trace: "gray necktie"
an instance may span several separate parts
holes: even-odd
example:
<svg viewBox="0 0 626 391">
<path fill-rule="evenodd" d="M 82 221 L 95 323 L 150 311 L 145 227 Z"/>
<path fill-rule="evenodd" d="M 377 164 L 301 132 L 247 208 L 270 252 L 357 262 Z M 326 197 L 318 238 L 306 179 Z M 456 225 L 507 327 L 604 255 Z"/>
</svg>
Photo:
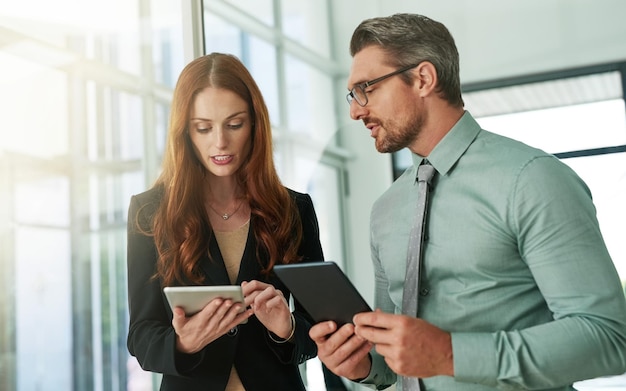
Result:
<svg viewBox="0 0 626 391">
<path fill-rule="evenodd" d="M 428 161 L 424 161 L 418 168 L 417 178 L 418 186 L 418 194 L 417 209 L 410 236 L 407 260 L 406 273 L 403 292 L 402 313 L 411 316 L 417 316 L 418 302 L 418 295 L 422 262 L 423 243 L 427 211 L 429 191 L 432 179 L 436 171 Z M 402 391 L 415 391 L 420 390 L 419 379 L 414 377 L 402 377 Z"/>
</svg>

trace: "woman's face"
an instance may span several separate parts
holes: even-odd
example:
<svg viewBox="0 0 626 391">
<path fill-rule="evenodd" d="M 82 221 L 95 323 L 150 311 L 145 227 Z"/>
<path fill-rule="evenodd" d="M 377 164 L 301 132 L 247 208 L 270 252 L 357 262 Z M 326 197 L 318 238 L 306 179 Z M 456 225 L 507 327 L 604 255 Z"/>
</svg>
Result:
<svg viewBox="0 0 626 391">
<path fill-rule="evenodd" d="M 233 176 L 247 159 L 251 149 L 251 141 L 252 121 L 247 103 L 240 97 L 232 91 L 207 87 L 197 94 L 191 108 L 189 124 L 189 133 L 196 155 L 210 174 L 217 177 Z"/>
</svg>

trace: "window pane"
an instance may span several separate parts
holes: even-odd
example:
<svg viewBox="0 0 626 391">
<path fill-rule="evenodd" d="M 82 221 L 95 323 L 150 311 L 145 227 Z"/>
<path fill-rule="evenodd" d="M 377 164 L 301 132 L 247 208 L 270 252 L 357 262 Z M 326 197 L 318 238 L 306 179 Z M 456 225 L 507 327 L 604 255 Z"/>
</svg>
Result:
<svg viewBox="0 0 626 391">
<path fill-rule="evenodd" d="M 311 50 L 325 57 L 330 58 L 330 30 L 328 27 L 328 15 L 327 0 L 309 1 L 311 0 L 290 0 L 281 2 L 282 10 L 283 33 L 290 39 L 297 41 Z"/>
<path fill-rule="evenodd" d="M 15 307 L 16 358 L 17 368 L 16 378 L 19 390 L 34 390 L 51 391 L 72 389 L 72 321 L 73 317 L 71 303 L 71 257 L 69 232 L 62 230 L 23 227 L 16 230 L 15 281 L 15 295 L 18 301 Z"/>
<path fill-rule="evenodd" d="M 142 102 L 140 97 L 136 95 L 112 90 L 111 93 L 111 106 L 110 111 L 113 115 L 112 128 L 107 130 L 107 136 L 111 141 L 111 158 L 122 160 L 140 159 L 143 155 L 143 130 Z"/>
<path fill-rule="evenodd" d="M 626 121 L 624 99 L 614 100 L 525 112 L 489 117 L 482 117 L 477 120 L 483 128 L 521 141 L 550 153 L 557 153 L 621 145 L 626 145 Z"/>
<path fill-rule="evenodd" d="M 243 46 L 242 41 L 243 32 L 238 27 L 233 25 L 209 12 L 205 10 L 204 15 L 205 47 L 205 52 L 208 54 L 214 52 L 228 53 L 236 56 L 241 59 Z"/>
<path fill-rule="evenodd" d="M 467 108 L 476 117 L 486 117 L 519 112 L 525 112 L 550 108 L 573 106 L 588 103 L 613 100 L 623 97 L 621 72 L 617 71 L 611 71 L 564 78 L 557 73 L 554 79 L 499 87 L 490 87 L 464 93 L 463 97 Z"/>
<path fill-rule="evenodd" d="M 182 66 L 181 4 L 167 0 L 88 2 L 80 0 L 62 0 L 58 2 L 17 3 L 2 9 L 2 45 L 0 49 L 0 105 L 12 108 L 0 117 L 0 306 L 0 390 L 51 390 L 66 389 L 111 391 L 133 389 L 127 375 L 129 358 L 125 340 L 127 331 L 126 276 L 126 216 L 130 195 L 144 191 L 153 180 L 161 159 L 168 119 L 170 89 Z"/>
<path fill-rule="evenodd" d="M 286 72 L 288 115 L 288 127 L 291 132 L 303 134 L 324 144 L 335 144 L 336 119 L 335 115 L 333 85 L 331 76 L 322 72 L 292 56 L 286 56 Z"/>
<path fill-rule="evenodd" d="M 241 12 L 253 17 L 268 25 L 274 25 L 274 15 L 273 6 L 274 0 L 223 0 L 226 2 L 231 4 L 240 10 Z"/>
<path fill-rule="evenodd" d="M 271 122 L 276 125 L 280 125 L 280 114 L 278 80 L 278 73 L 276 61 L 276 48 L 267 42 L 253 36 L 246 35 L 248 38 L 248 45 L 242 60 L 252 75 L 259 87 L 262 93 L 269 112 Z"/>
<path fill-rule="evenodd" d="M 159 163 L 161 160 L 164 152 L 167 135 L 167 130 L 169 119 L 170 112 L 170 108 L 169 104 L 165 103 L 157 103 L 155 107 L 156 123 L 156 127 L 155 131 L 156 135 L 156 147 L 158 152 L 159 158 Z"/>
<path fill-rule="evenodd" d="M 138 0 L 133 0 L 126 2 L 116 1 L 110 2 L 105 7 L 104 3 L 92 2 L 88 5 L 77 0 L 66 0 L 65 6 L 57 4 L 56 9 L 50 11 L 50 15 L 42 16 L 43 21 L 64 13 L 69 20 L 58 31 L 66 35 L 67 48 L 84 56 L 88 59 L 134 75 L 141 75 L 141 58 L 142 48 Z"/>
<path fill-rule="evenodd" d="M 344 261 L 343 246 L 341 225 L 342 221 L 342 209 L 340 203 L 340 197 L 342 193 L 340 186 L 340 181 L 338 169 L 318 162 L 315 168 L 313 175 L 307 187 L 307 190 L 313 199 L 320 227 L 320 239 L 326 260 L 334 261 L 343 267 Z"/>
<path fill-rule="evenodd" d="M 10 151 L 30 156 L 45 157 L 51 157 L 65 155 L 68 150 L 69 129 L 67 107 L 68 91 L 67 87 L 68 79 L 66 74 L 58 70 L 47 67 L 32 61 L 14 56 L 0 51 L 0 79 L 2 83 L 0 89 L 0 106 L 8 109 L 2 110 L 0 132 L 0 150 Z"/>
<path fill-rule="evenodd" d="M 69 227 L 70 219 L 70 213 L 69 182 L 66 178 L 46 173 L 42 170 L 32 171 L 31 175 L 36 175 L 38 179 L 26 181 L 17 184 L 15 194 L 15 220 L 21 224 L 42 225 L 46 225 L 54 227 Z"/>
<path fill-rule="evenodd" d="M 184 58 L 183 49 L 180 43 L 182 40 L 182 30 L 178 21 L 182 19 L 182 8 L 177 1 L 152 0 L 150 3 L 150 8 L 152 15 L 152 26 L 153 42 L 152 46 L 153 54 L 153 59 L 152 64 L 155 76 L 155 81 L 171 88 L 174 87 L 179 73 L 182 69 L 184 65 Z"/>
<path fill-rule="evenodd" d="M 92 81 L 87 83 L 86 90 L 88 103 L 86 108 L 88 112 L 88 131 L 87 140 L 90 159 L 94 161 L 103 160 L 128 159 L 138 159 L 143 156 L 144 144 L 142 131 L 143 127 L 143 115 L 141 97 L 106 86 L 100 85 Z M 101 116 L 103 110 L 110 114 L 105 117 Z"/>
<path fill-rule="evenodd" d="M 284 184 L 291 189 L 311 195 L 314 203 L 320 227 L 320 238 L 326 259 L 334 261 L 342 267 L 344 259 L 342 232 L 342 213 L 341 202 L 342 196 L 340 172 L 339 168 L 323 163 L 313 156 L 309 156 L 306 150 L 297 148 L 292 161 L 296 164 L 283 169 L 281 176 Z M 282 159 L 278 158 L 276 163 L 280 163 Z"/>
</svg>

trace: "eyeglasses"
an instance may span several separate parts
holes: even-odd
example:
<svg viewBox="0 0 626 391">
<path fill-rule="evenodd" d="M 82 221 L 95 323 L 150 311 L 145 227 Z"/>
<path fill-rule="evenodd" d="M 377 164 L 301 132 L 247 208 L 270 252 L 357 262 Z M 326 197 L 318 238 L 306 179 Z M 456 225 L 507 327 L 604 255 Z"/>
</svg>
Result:
<svg viewBox="0 0 626 391">
<path fill-rule="evenodd" d="M 399 74 L 416 67 L 420 64 L 416 64 L 407 66 L 385 75 L 369 81 L 355 85 L 350 92 L 346 95 L 346 99 L 349 105 L 354 99 L 360 106 L 364 107 L 368 102 L 368 98 L 365 89 L 386 79 Z"/>
</svg>

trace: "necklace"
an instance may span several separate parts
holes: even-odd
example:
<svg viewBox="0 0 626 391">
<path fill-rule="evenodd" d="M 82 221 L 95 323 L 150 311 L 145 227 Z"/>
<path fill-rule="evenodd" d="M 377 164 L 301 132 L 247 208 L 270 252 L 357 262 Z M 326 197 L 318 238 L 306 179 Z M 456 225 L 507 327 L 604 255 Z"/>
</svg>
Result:
<svg viewBox="0 0 626 391">
<path fill-rule="evenodd" d="M 243 203 L 243 199 L 232 213 L 228 213 L 226 212 L 222 213 L 218 212 L 209 202 L 208 204 L 211 209 L 224 220 L 227 220 L 235 214 L 236 214 L 241 207 Z"/>
</svg>

